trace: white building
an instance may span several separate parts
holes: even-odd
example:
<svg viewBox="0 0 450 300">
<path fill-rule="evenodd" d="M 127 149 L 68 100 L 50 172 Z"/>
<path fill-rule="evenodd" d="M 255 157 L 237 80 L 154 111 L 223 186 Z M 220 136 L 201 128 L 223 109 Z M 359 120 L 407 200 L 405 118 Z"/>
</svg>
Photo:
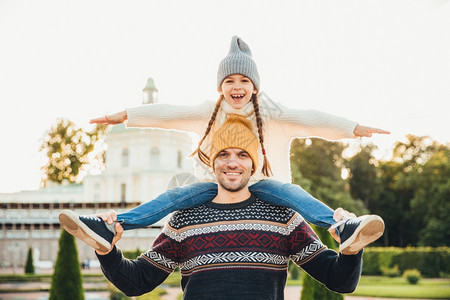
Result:
<svg viewBox="0 0 450 300">
<path fill-rule="evenodd" d="M 122 124 L 113 127 L 105 141 L 107 145 L 105 171 L 99 175 L 89 175 L 85 177 L 82 184 L 66 184 L 49 186 L 39 190 L 5 194 L 0 194 L 0 266 L 7 267 L 13 266 L 20 267 L 25 264 L 27 251 L 30 246 L 40 254 L 39 260 L 47 263 L 56 261 L 60 231 L 58 216 L 61 210 L 67 208 L 75 210 L 78 214 L 93 214 L 97 211 L 103 211 L 111 209 L 122 212 L 154 198 L 166 190 L 169 183 L 174 186 L 174 176 L 178 174 L 184 179 L 193 171 L 194 159 L 187 159 L 192 150 L 192 139 L 187 133 L 166 130 L 127 128 Z M 154 237 L 158 234 L 163 221 L 156 223 L 152 228 L 126 231 L 118 245 L 124 249 L 134 250 L 138 248 L 144 250 L 148 248 Z M 151 77 L 144 89 L 143 105 L 157 102 L 157 90 Z M 94 250 L 80 241 L 77 241 L 80 260 L 95 259 Z"/>
</svg>

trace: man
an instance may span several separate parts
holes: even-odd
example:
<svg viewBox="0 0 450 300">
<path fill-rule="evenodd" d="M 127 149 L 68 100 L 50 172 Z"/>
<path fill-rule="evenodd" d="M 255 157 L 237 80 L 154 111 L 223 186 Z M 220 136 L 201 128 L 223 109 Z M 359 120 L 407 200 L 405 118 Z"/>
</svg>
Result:
<svg viewBox="0 0 450 300">
<path fill-rule="evenodd" d="M 252 131 L 248 120 L 239 116 L 230 116 L 223 126 L 213 135 L 213 145 L 210 155 L 213 170 L 219 184 L 217 196 L 210 202 L 194 208 L 179 211 L 174 213 L 150 249 L 135 260 L 130 260 L 123 257 L 120 249 L 114 246 L 124 232 L 119 223 L 115 224 L 116 234 L 112 242 L 112 248 L 105 252 L 95 250 L 105 275 L 112 283 L 127 295 L 134 296 L 149 292 L 162 283 L 175 268 L 180 267 L 182 278 L 181 283 L 185 299 L 283 299 L 289 259 L 291 259 L 317 280 L 335 292 L 346 293 L 353 292 L 360 278 L 362 259 L 362 251 L 355 255 L 347 255 L 339 254 L 323 245 L 315 233 L 299 214 L 288 208 L 270 205 L 252 196 L 248 189 L 249 178 L 257 165 L 258 140 Z M 113 212 L 102 216 L 103 220 L 111 222 L 115 216 Z"/>
</svg>

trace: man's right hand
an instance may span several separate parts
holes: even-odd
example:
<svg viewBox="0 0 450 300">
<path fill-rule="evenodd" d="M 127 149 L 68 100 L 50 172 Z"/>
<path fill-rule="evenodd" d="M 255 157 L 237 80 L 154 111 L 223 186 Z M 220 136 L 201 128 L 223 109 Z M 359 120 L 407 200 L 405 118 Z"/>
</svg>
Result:
<svg viewBox="0 0 450 300">
<path fill-rule="evenodd" d="M 119 224 L 121 223 L 116 223 L 115 226 L 116 234 L 113 239 L 111 243 L 111 247 L 108 252 L 102 252 L 98 250 L 94 250 L 100 255 L 106 255 L 111 252 L 111 251 L 114 247 L 115 244 L 120 240 L 124 230 L 123 231 L 123 227 Z"/>
<path fill-rule="evenodd" d="M 100 255 L 105 255 L 109 253 L 113 248 L 116 243 L 120 240 L 124 230 L 120 223 L 116 223 L 115 226 L 116 234 L 113 239 L 111 243 L 111 247 L 108 252 L 103 252 L 96 250 L 96 252 Z M 97 217 L 101 218 L 103 221 L 109 224 L 113 224 L 117 219 L 117 212 L 113 210 L 110 210 L 110 211 L 102 213 L 97 214 Z"/>
<path fill-rule="evenodd" d="M 126 119 L 127 121 L 127 115 L 126 111 L 123 111 L 109 115 L 105 115 L 105 116 L 93 119 L 90 120 L 90 124 L 96 124 L 113 125 L 123 123 Z"/>
</svg>

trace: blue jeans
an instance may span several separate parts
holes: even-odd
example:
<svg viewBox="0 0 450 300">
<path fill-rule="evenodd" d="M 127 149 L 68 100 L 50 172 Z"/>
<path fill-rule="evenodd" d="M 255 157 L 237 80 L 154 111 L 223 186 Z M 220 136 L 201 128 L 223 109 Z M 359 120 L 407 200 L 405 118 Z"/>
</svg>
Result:
<svg viewBox="0 0 450 300">
<path fill-rule="evenodd" d="M 117 219 L 125 230 L 146 227 L 160 220 L 172 212 L 183 209 L 191 208 L 213 200 L 217 194 L 217 184 L 212 182 L 200 182 L 177 188 L 167 191 L 150 201 L 142 204 L 125 213 L 118 214 Z M 327 228 L 335 223 L 333 216 L 334 211 L 326 205 L 309 194 L 299 186 L 294 184 L 283 183 L 273 180 L 262 180 L 249 187 L 250 192 L 255 195 L 259 199 L 274 205 L 290 207 L 299 213 L 309 222 L 316 225 Z"/>
</svg>

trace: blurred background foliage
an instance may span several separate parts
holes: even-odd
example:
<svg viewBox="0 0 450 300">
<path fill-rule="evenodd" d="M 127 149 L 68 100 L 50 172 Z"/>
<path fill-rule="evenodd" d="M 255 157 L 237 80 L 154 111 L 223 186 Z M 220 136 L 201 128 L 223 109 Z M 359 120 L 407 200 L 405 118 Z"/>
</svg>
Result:
<svg viewBox="0 0 450 300">
<path fill-rule="evenodd" d="M 353 156 L 346 158 L 343 152 L 349 147 L 341 142 L 333 142 L 321 139 L 294 139 L 291 148 L 291 166 L 293 182 L 300 185 L 314 196 L 334 209 L 340 207 L 359 215 L 367 213 L 378 214 L 384 219 L 386 226 L 385 234 L 374 244 L 380 246 L 394 246 L 398 247 L 415 246 L 450 246 L 450 183 L 450 145 L 443 145 L 425 136 L 408 135 L 405 142 L 396 142 L 390 159 L 378 159 L 373 155 L 377 148 L 372 144 L 361 144 Z"/>
</svg>

